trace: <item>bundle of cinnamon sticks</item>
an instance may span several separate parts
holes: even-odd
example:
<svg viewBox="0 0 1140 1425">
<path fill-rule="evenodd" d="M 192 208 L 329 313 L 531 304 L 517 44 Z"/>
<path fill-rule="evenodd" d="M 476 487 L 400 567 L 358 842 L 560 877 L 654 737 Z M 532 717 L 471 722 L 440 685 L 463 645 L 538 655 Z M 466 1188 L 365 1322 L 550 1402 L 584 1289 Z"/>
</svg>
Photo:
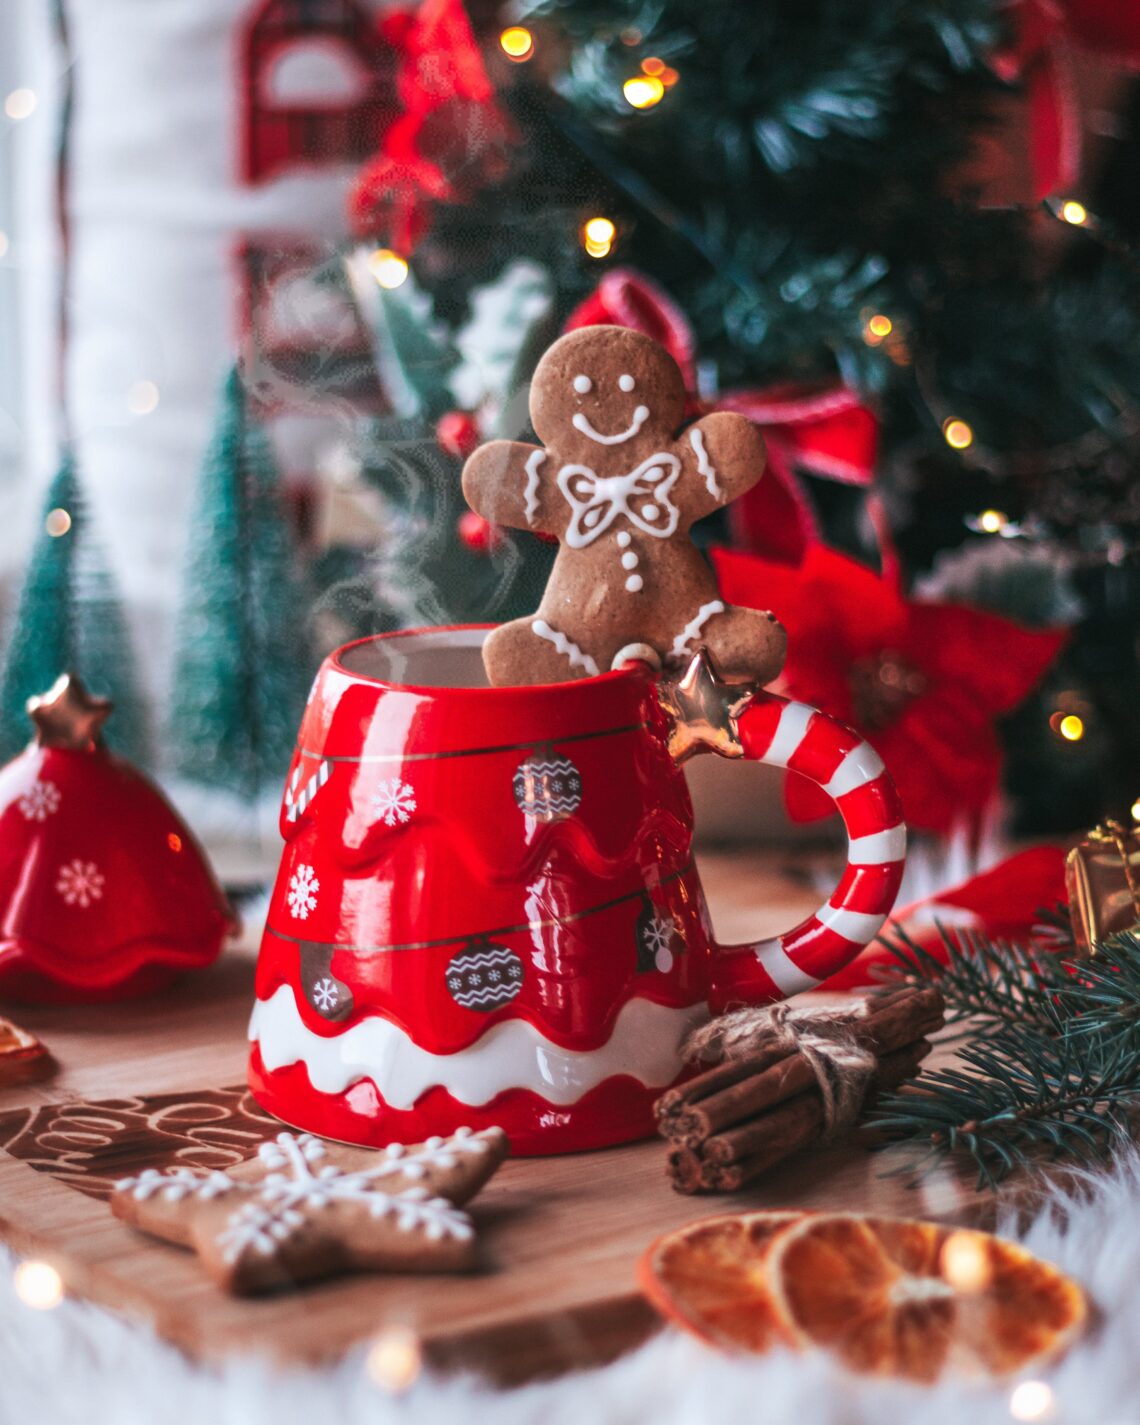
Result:
<svg viewBox="0 0 1140 1425">
<path fill-rule="evenodd" d="M 777 1163 L 824 1136 L 829 1127 L 817 1069 L 803 1049 L 782 1047 L 724 1061 L 660 1096 L 655 1106 L 659 1133 L 668 1140 L 667 1171 L 676 1191 L 691 1193 L 733 1192 L 763 1175 Z M 942 1026 L 945 1006 L 936 987 L 907 987 L 871 996 L 846 1025 L 852 1040 L 877 1060 L 864 1104 L 879 1092 L 897 1087 L 914 1075 L 931 1048 L 927 1036 Z"/>
</svg>

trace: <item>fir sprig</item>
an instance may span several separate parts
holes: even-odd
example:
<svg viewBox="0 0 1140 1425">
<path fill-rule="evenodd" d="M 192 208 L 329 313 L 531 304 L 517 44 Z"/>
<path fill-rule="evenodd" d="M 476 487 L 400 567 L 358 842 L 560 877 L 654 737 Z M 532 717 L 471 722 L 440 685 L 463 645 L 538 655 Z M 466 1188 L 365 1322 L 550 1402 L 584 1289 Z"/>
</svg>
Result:
<svg viewBox="0 0 1140 1425">
<path fill-rule="evenodd" d="M 871 1118 L 890 1143 L 907 1142 L 922 1150 L 914 1167 L 920 1175 L 952 1154 L 963 1151 L 975 1161 L 980 1185 L 993 1186 L 1014 1169 L 1060 1158 L 1085 1162 L 1102 1158 L 1131 1131 L 1130 1114 L 1140 1103 L 1140 933 L 1130 931 L 1106 939 L 1089 959 L 1065 959 L 975 936 L 942 935 L 951 955 L 946 966 L 905 936 L 891 944 L 901 977 L 914 982 L 937 980 L 946 1002 L 949 1019 L 970 1025 L 971 1038 L 961 1045 L 953 1065 L 923 1073 L 919 1082 L 880 1100 Z"/>
<path fill-rule="evenodd" d="M 1052 1024 L 1052 1000 L 1066 977 L 1058 959 L 1040 955 L 1004 941 L 993 941 L 971 930 L 954 930 L 938 926 L 945 955 L 941 959 L 925 949 L 900 928 L 887 942 L 895 961 L 890 973 L 892 982 L 900 978 L 911 984 L 937 980 L 946 1001 L 948 1025 L 967 1025 L 972 1038 L 985 1038 L 1008 1026 L 1020 1027 L 1043 1018 Z"/>
</svg>

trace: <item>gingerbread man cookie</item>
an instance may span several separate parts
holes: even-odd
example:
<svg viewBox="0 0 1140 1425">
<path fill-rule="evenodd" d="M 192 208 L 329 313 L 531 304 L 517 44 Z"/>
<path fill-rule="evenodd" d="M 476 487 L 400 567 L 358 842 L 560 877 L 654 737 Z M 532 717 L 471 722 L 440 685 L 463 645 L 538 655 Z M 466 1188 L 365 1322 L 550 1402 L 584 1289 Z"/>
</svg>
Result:
<svg viewBox="0 0 1140 1425">
<path fill-rule="evenodd" d="M 761 435 L 747 418 L 735 413 L 713 413 L 678 432 L 686 399 L 681 373 L 665 349 L 641 333 L 616 326 L 578 328 L 556 341 L 539 362 L 530 392 L 531 422 L 544 446 L 497 440 L 477 449 L 464 466 L 463 491 L 471 508 L 495 523 L 555 536 L 561 546 L 536 615 L 500 626 L 486 640 L 483 659 L 492 685 L 547 683 L 595 675 L 636 657 L 657 666 L 680 664 L 703 644 L 727 677 L 767 683 L 782 669 L 785 633 L 772 614 L 730 606 L 721 601 L 713 573 L 689 537 L 691 524 L 749 489 L 762 476 L 766 453 Z"/>
</svg>

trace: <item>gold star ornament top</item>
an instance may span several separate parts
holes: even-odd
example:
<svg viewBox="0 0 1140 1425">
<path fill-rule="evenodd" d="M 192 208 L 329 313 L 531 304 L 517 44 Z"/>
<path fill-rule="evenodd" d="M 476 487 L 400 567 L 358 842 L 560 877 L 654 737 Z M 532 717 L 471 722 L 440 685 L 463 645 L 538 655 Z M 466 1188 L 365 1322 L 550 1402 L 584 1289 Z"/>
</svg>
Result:
<svg viewBox="0 0 1140 1425">
<path fill-rule="evenodd" d="M 29 698 L 26 705 L 28 713 L 35 725 L 35 737 L 39 746 L 86 750 L 98 744 L 103 724 L 114 709 L 112 702 L 104 698 L 91 696 L 77 674 L 63 673 L 47 693 Z"/>
<path fill-rule="evenodd" d="M 659 701 L 673 722 L 667 744 L 670 755 L 678 765 L 700 752 L 711 751 L 728 758 L 742 758 L 744 751 L 739 735 L 738 720 L 759 688 L 752 683 L 728 683 L 721 678 L 707 649 L 703 647 L 698 650 L 682 673 L 676 678 L 662 680 L 658 687 Z"/>
</svg>

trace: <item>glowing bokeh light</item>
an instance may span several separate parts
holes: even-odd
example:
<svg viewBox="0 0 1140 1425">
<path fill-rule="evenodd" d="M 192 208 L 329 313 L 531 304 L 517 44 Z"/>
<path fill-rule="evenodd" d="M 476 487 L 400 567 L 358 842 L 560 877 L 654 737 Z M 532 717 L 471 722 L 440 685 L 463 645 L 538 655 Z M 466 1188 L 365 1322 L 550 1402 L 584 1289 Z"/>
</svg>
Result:
<svg viewBox="0 0 1140 1425">
<path fill-rule="evenodd" d="M 381 248 L 374 251 L 368 258 L 368 266 L 372 275 L 380 287 L 386 290 L 393 290 L 401 286 L 408 276 L 409 268 L 407 261 L 391 249 Z"/>
<path fill-rule="evenodd" d="M 946 442 L 955 450 L 962 450 L 968 448 L 974 441 L 974 432 L 967 422 L 955 417 L 950 417 L 943 423 L 942 430 Z"/>
<path fill-rule="evenodd" d="M 411 1329 L 406 1327 L 391 1327 L 383 1332 L 374 1342 L 365 1359 L 365 1368 L 373 1383 L 390 1394 L 404 1394 L 414 1383 L 422 1371 L 423 1361 L 419 1339 Z"/>
<path fill-rule="evenodd" d="M 533 34 L 524 26 L 510 26 L 502 31 L 499 37 L 499 44 L 505 55 L 514 62 L 521 63 L 531 58 L 534 52 Z"/>
<path fill-rule="evenodd" d="M 54 1267 L 42 1261 L 25 1261 L 16 1268 L 13 1279 L 16 1295 L 23 1304 L 35 1310 L 50 1310 L 59 1304 L 63 1296 L 63 1285 L 61 1277 Z"/>
<path fill-rule="evenodd" d="M 665 85 L 660 77 L 650 74 L 641 74 L 627 79 L 623 85 L 623 93 L 627 102 L 636 109 L 648 109 L 660 102 L 665 92 Z"/>
</svg>

